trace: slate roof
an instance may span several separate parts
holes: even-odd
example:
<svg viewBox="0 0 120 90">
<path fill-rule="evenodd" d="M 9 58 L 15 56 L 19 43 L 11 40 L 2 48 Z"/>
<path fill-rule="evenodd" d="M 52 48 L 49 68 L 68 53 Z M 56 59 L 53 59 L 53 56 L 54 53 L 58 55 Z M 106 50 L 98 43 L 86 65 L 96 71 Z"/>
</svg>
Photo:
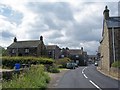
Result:
<svg viewBox="0 0 120 90">
<path fill-rule="evenodd" d="M 108 17 L 110 18 L 106 20 L 106 21 L 108 28 L 116 27 L 120 27 L 120 17 Z"/>
<path fill-rule="evenodd" d="M 56 47 L 60 48 L 56 45 L 46 45 L 46 49 L 56 49 Z"/>
<path fill-rule="evenodd" d="M 25 48 L 32 47 L 36 47 L 42 42 L 39 40 L 32 40 L 30 41 L 18 41 L 11 44 L 8 48 Z"/>
<path fill-rule="evenodd" d="M 81 55 L 82 54 L 82 50 L 80 49 L 70 49 L 69 52 L 70 54 L 75 55 Z"/>
</svg>

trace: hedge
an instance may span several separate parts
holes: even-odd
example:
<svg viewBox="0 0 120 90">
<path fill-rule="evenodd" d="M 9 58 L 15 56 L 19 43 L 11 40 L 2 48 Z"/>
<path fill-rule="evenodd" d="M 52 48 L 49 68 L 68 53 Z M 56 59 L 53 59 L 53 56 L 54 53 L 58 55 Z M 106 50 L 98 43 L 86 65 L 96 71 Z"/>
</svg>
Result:
<svg viewBox="0 0 120 90">
<path fill-rule="evenodd" d="M 39 57 L 13 57 L 3 56 L 5 57 L 0 57 L 0 60 L 2 60 L 3 69 L 5 67 L 13 68 L 15 64 L 15 63 L 26 64 L 30 63 L 31 64 L 52 64 L 54 61 L 52 59 Z"/>
<path fill-rule="evenodd" d="M 112 67 L 119 67 L 120 69 L 120 61 L 115 61 L 112 65 Z"/>
</svg>

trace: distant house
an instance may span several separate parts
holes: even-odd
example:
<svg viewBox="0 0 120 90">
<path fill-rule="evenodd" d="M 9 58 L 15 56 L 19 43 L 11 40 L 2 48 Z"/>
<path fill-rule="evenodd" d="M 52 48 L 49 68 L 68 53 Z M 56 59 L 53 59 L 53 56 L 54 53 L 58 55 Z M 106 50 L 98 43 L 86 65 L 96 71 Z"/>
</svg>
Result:
<svg viewBox="0 0 120 90">
<path fill-rule="evenodd" d="M 83 53 L 84 52 L 80 49 L 70 49 L 69 52 L 70 55 L 82 55 Z"/>
<path fill-rule="evenodd" d="M 82 49 L 69 49 L 69 57 L 75 62 L 79 63 L 79 65 L 86 65 L 87 59 L 87 52 L 83 51 L 83 47 L 80 48 Z"/>
<path fill-rule="evenodd" d="M 61 53 L 60 58 L 67 57 L 69 57 L 69 48 L 67 46 L 66 48 L 62 48 L 61 51 Z"/>
<path fill-rule="evenodd" d="M 7 47 L 8 55 L 13 56 L 44 56 L 46 52 L 46 48 L 43 41 L 43 37 L 41 36 L 40 35 L 40 40 L 35 40 L 21 41 L 17 41 L 17 39 L 15 36 L 14 41 L 10 46 Z"/>
<path fill-rule="evenodd" d="M 97 55 L 88 55 L 88 61 L 92 63 L 94 63 L 97 59 Z"/>
<path fill-rule="evenodd" d="M 56 45 L 46 45 L 46 49 L 48 57 L 51 58 L 55 59 L 59 59 L 60 55 L 60 48 Z"/>
<path fill-rule="evenodd" d="M 120 18 L 119 16 L 115 17 L 110 17 L 109 15 L 109 11 L 106 5 L 104 12 L 102 13 L 104 14 L 103 27 L 102 39 L 100 43 L 100 51 L 101 65 L 101 69 L 103 69 L 107 71 L 109 71 L 112 64 L 114 62 L 117 60 L 120 60 Z"/>
</svg>

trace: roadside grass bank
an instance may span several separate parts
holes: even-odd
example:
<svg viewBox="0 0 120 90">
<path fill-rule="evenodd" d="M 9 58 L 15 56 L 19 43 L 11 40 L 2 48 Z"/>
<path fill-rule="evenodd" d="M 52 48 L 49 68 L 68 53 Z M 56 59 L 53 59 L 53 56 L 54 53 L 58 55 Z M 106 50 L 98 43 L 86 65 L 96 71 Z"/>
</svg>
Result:
<svg viewBox="0 0 120 90">
<path fill-rule="evenodd" d="M 120 59 L 119 61 L 115 61 L 112 65 L 112 67 L 120 68 Z"/>
<path fill-rule="evenodd" d="M 24 73 L 22 73 L 18 76 L 17 74 L 14 74 L 13 79 L 9 81 L 3 80 L 2 85 L 3 90 L 5 88 L 37 88 L 41 90 L 42 89 L 43 90 L 47 88 L 47 86 L 48 82 L 49 84 L 50 78 L 47 72 L 45 72 L 44 67 L 43 65 L 34 65 L 36 66 L 32 66 L 28 69 L 30 70 L 28 70 Z"/>
</svg>

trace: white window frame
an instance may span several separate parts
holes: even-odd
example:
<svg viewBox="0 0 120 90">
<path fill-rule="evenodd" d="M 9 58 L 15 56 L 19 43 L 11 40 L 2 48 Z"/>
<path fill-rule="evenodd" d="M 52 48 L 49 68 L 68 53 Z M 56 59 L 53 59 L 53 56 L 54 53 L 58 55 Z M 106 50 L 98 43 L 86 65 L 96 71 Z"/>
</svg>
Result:
<svg viewBox="0 0 120 90">
<path fill-rule="evenodd" d="M 27 47 L 25 50 L 25 53 L 29 53 L 29 49 Z"/>
<path fill-rule="evenodd" d="M 15 49 L 12 49 L 12 53 L 15 53 Z"/>
</svg>

